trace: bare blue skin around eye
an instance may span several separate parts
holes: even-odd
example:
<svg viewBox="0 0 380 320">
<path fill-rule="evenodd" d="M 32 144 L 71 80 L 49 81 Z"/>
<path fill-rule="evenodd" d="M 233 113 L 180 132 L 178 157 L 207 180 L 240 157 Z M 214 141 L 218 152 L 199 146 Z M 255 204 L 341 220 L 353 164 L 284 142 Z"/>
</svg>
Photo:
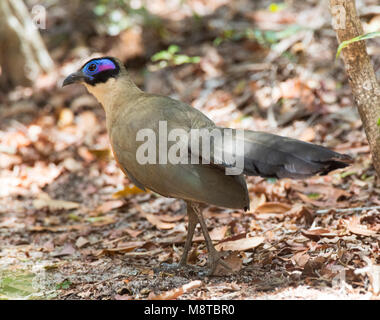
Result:
<svg viewBox="0 0 380 320">
<path fill-rule="evenodd" d="M 114 69 L 116 68 L 114 64 L 111 60 L 105 59 L 101 60 L 99 60 L 98 72 L 99 72 L 110 69 Z"/>
<path fill-rule="evenodd" d="M 100 72 L 111 69 L 116 69 L 115 65 L 114 64 L 111 60 L 107 59 L 101 59 L 97 60 L 94 60 L 88 63 L 84 68 L 83 72 L 88 76 L 93 79 L 93 77 L 92 76 Z M 95 64 L 98 66 L 97 67 L 95 70 L 91 71 L 88 69 L 90 65 Z"/>
</svg>

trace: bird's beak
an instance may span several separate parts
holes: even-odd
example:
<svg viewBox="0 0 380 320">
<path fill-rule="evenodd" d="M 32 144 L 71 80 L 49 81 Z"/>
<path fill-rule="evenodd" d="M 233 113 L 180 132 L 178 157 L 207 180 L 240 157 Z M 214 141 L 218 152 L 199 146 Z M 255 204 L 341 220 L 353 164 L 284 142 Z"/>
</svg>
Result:
<svg viewBox="0 0 380 320">
<path fill-rule="evenodd" d="M 62 87 L 66 86 L 67 85 L 82 81 L 83 80 L 85 79 L 85 75 L 81 72 L 83 71 L 78 71 L 71 74 L 67 77 L 65 79 L 63 82 Z"/>
</svg>

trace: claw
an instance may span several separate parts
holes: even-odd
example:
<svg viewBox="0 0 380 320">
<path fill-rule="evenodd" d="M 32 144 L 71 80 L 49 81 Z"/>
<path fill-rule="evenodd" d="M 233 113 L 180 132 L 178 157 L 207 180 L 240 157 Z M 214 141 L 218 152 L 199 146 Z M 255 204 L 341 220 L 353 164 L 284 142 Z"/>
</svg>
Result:
<svg viewBox="0 0 380 320">
<path fill-rule="evenodd" d="M 202 231 L 205 239 L 207 248 L 209 253 L 209 275 L 214 275 L 217 268 L 219 264 L 229 271 L 233 273 L 233 270 L 226 262 L 221 259 L 223 257 L 223 253 L 216 250 L 213 244 L 207 229 L 207 226 L 202 215 L 201 209 L 199 204 L 195 203 L 190 203 L 191 207 L 193 211 L 196 215 L 201 226 Z"/>
<path fill-rule="evenodd" d="M 216 275 L 215 271 L 217 270 L 218 265 L 220 265 L 230 272 L 231 272 L 232 274 L 233 270 L 230 265 L 223 260 L 222 261 L 223 253 L 216 250 L 215 250 L 209 253 L 209 275 Z"/>
</svg>

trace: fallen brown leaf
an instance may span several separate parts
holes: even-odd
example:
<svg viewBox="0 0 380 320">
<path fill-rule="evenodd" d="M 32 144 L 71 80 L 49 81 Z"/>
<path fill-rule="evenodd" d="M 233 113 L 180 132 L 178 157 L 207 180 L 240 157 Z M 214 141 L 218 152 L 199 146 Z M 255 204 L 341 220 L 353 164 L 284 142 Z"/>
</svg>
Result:
<svg viewBox="0 0 380 320">
<path fill-rule="evenodd" d="M 81 205 L 78 203 L 69 201 L 61 200 L 55 200 L 50 198 L 47 194 L 44 193 L 39 196 L 39 198 L 34 200 L 33 202 L 33 206 L 37 209 L 41 209 L 46 207 L 50 209 L 51 210 L 58 210 L 62 209 L 69 210 L 78 208 Z"/>
<path fill-rule="evenodd" d="M 196 281 L 191 281 L 190 283 L 186 284 L 179 288 L 173 289 L 166 292 L 164 292 L 160 294 L 156 294 L 152 292 L 148 295 L 148 300 L 170 300 L 175 299 L 184 294 L 196 288 L 198 288 L 202 285 L 202 281 L 198 280 L 194 280 Z"/>
<path fill-rule="evenodd" d="M 50 241 L 45 242 L 43 246 L 43 249 L 48 252 L 52 252 L 54 250 L 55 246 L 53 241 L 52 240 L 48 240 Z"/>
<path fill-rule="evenodd" d="M 137 248 L 139 248 L 143 246 L 146 242 L 144 241 L 134 241 L 130 242 L 127 242 L 119 244 L 119 246 L 115 248 L 106 248 L 102 250 L 105 252 L 112 253 L 121 252 L 119 253 L 124 253 L 129 252 Z"/>
<path fill-rule="evenodd" d="M 324 257 L 319 256 L 313 259 L 309 259 L 305 265 L 302 274 L 305 276 L 318 276 L 318 271 L 321 270 L 326 260 Z"/>
<path fill-rule="evenodd" d="M 347 229 L 352 233 L 364 236 L 371 236 L 380 235 L 380 234 L 375 231 L 371 230 L 368 229 L 367 226 L 361 224 L 360 219 L 361 218 L 357 216 L 353 216 L 349 221 L 347 224 Z"/>
<path fill-rule="evenodd" d="M 297 183 L 296 183 L 292 185 L 292 189 L 296 190 L 296 193 L 304 202 L 312 204 L 318 207 L 326 207 L 327 205 L 332 206 L 336 205 L 342 201 L 338 201 L 342 198 L 348 198 L 352 195 L 350 193 L 344 190 L 333 187 L 329 184 L 327 185 L 319 183 L 317 184 L 310 184 L 307 186 Z M 317 199 L 310 196 L 312 195 L 317 196 Z"/>
<path fill-rule="evenodd" d="M 120 198 L 126 197 L 132 195 L 140 194 L 142 193 L 146 193 L 146 192 L 133 185 L 131 186 L 127 186 L 123 189 L 113 194 L 112 197 L 117 199 Z"/>
<path fill-rule="evenodd" d="M 255 209 L 255 213 L 284 213 L 290 210 L 291 208 L 292 207 L 287 204 L 279 202 L 267 202 L 260 205 Z"/>
<path fill-rule="evenodd" d="M 111 224 L 116 222 L 117 220 L 117 218 L 113 215 L 106 215 L 108 216 L 90 217 L 86 219 L 86 220 L 91 223 L 92 226 L 99 227 Z"/>
<path fill-rule="evenodd" d="M 146 219 L 153 225 L 159 229 L 167 230 L 170 229 L 174 228 L 176 224 L 172 223 L 168 223 L 161 221 L 159 217 L 155 215 L 151 214 L 145 214 Z"/>
<path fill-rule="evenodd" d="M 215 246 L 216 249 L 220 251 L 222 250 L 225 251 L 229 250 L 234 251 L 243 251 L 251 249 L 256 247 L 263 243 L 265 239 L 264 237 L 252 237 L 248 238 L 244 238 L 232 241 L 228 241 L 220 243 Z"/>
<path fill-rule="evenodd" d="M 74 247 L 70 244 L 65 244 L 64 248 L 61 251 L 50 254 L 54 257 L 59 257 L 63 256 L 72 255 L 76 251 Z"/>
<path fill-rule="evenodd" d="M 111 200 L 113 201 L 108 201 L 99 206 L 96 210 L 96 212 L 95 214 L 91 214 L 89 215 L 94 215 L 103 214 L 108 212 L 112 210 L 120 207 L 124 205 L 124 202 L 121 200 Z"/>
<path fill-rule="evenodd" d="M 239 252 L 231 252 L 224 260 L 231 268 L 233 273 L 239 272 L 241 269 L 243 265 L 243 259 L 240 255 Z M 214 275 L 222 276 L 231 274 L 231 272 L 227 270 L 221 265 L 219 264 L 216 269 L 214 273 Z"/>
<path fill-rule="evenodd" d="M 70 225 L 52 226 L 32 226 L 27 230 L 39 232 L 43 231 L 58 232 L 74 230 L 83 230 L 89 226 L 85 224 L 78 224 L 74 225 Z"/>
<path fill-rule="evenodd" d="M 315 216 L 315 214 L 304 205 L 302 204 L 295 204 L 289 212 L 287 212 L 287 215 L 296 217 L 296 220 L 300 220 L 303 218 L 306 225 L 306 226 L 310 227 L 312 224 L 314 220 Z"/>
<path fill-rule="evenodd" d="M 228 226 L 220 226 L 222 227 L 217 227 L 215 228 L 211 231 L 209 233 L 211 240 L 215 241 L 219 241 L 223 239 L 228 229 Z M 202 241 L 204 240 L 204 236 L 202 235 L 193 238 L 193 241 Z"/>
<path fill-rule="evenodd" d="M 322 237 L 333 238 L 339 235 L 336 234 L 327 229 L 321 228 L 314 228 L 316 229 L 306 230 L 301 230 L 302 234 L 312 240 L 317 241 Z"/>
<path fill-rule="evenodd" d="M 308 261 L 309 261 L 310 257 L 305 251 L 300 251 L 302 252 L 297 252 L 291 259 L 292 261 L 300 267 L 304 267 Z"/>
<path fill-rule="evenodd" d="M 89 243 L 88 239 L 85 238 L 81 236 L 81 237 L 78 238 L 75 244 L 78 248 L 84 247 L 85 245 Z"/>
<path fill-rule="evenodd" d="M 135 230 L 128 228 L 123 229 L 133 238 L 135 238 L 143 232 L 145 230 Z"/>
<path fill-rule="evenodd" d="M 165 222 L 176 222 L 182 220 L 185 216 L 187 214 L 177 215 L 172 216 L 174 215 L 165 214 L 161 214 L 160 216 L 159 214 L 159 219 Z"/>
<path fill-rule="evenodd" d="M 306 195 L 302 193 L 298 192 L 295 193 L 298 195 L 298 196 L 303 202 L 311 204 L 317 207 L 326 207 L 326 202 L 322 201 L 320 201 L 314 200 L 310 198 Z"/>
</svg>

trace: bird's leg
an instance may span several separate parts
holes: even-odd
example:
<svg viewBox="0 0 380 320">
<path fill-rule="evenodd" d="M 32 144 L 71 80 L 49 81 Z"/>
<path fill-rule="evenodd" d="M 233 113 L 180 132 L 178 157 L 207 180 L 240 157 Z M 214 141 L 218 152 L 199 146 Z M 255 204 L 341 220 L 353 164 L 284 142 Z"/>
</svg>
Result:
<svg viewBox="0 0 380 320">
<path fill-rule="evenodd" d="M 198 222 L 198 218 L 192 207 L 191 203 L 186 201 L 187 205 L 188 225 L 187 235 L 183 253 L 179 263 L 179 267 L 186 266 L 188 254 L 192 244 L 193 235 L 194 235 L 195 228 Z"/>
<path fill-rule="evenodd" d="M 208 262 L 210 270 L 210 274 L 212 275 L 215 271 L 218 264 L 222 265 L 223 267 L 232 272 L 231 268 L 226 262 L 221 259 L 223 255 L 222 253 L 216 250 L 213 244 L 207 229 L 207 226 L 204 220 L 200 206 L 196 203 L 191 203 L 191 205 L 200 223 L 201 227 L 206 243 L 206 244 L 208 251 Z"/>
</svg>

